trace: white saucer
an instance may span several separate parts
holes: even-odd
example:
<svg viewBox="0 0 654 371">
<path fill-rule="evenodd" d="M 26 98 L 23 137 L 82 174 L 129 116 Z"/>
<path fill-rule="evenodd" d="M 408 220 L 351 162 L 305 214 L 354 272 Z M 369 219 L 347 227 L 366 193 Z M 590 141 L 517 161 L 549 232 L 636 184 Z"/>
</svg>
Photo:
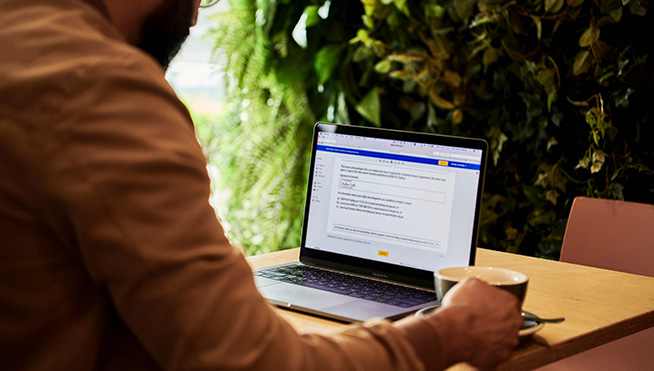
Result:
<svg viewBox="0 0 654 371">
<path fill-rule="evenodd" d="M 522 337 L 530 336 L 539 331 L 544 327 L 545 323 L 537 323 L 533 321 L 525 321 L 525 323 L 519 332 L 519 336 Z"/>
<path fill-rule="evenodd" d="M 545 323 L 538 323 L 534 321 L 524 321 L 524 325 L 519 332 L 519 336 L 522 337 L 530 336 L 539 331 L 544 327 Z M 433 306 L 426 307 L 419 310 L 415 313 L 416 316 L 421 317 L 427 315 L 440 306 L 438 304 Z"/>
<path fill-rule="evenodd" d="M 535 321 L 525 320 L 522 328 L 520 329 L 519 334 L 520 337 L 523 337 L 532 335 L 540 330 L 544 327 L 545 323 L 541 322 L 539 323 Z M 531 314 L 531 313 L 524 311 L 522 311 L 526 314 Z"/>
</svg>

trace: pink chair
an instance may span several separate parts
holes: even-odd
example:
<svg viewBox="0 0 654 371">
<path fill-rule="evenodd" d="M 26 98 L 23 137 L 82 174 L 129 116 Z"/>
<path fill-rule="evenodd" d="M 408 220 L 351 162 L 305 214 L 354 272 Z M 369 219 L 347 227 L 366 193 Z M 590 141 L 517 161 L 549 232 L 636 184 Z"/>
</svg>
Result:
<svg viewBox="0 0 654 371">
<path fill-rule="evenodd" d="M 560 260 L 566 262 L 650 276 L 654 276 L 654 205 L 612 200 L 577 197 L 573 203 L 564 237 Z M 559 370 L 649 370 L 654 370 L 654 327 L 626 337 L 537 369 L 542 371 Z M 610 293 L 607 293 L 607 300 L 610 300 Z"/>
</svg>

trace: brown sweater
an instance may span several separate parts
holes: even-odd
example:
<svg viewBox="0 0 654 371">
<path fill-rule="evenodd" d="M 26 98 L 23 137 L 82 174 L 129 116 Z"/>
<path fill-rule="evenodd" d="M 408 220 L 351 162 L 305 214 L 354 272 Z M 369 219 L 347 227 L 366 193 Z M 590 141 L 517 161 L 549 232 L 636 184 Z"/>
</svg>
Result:
<svg viewBox="0 0 654 371">
<path fill-rule="evenodd" d="M 229 244 L 208 200 L 210 190 L 205 161 L 188 112 L 165 80 L 163 71 L 150 57 L 126 43 L 102 14 L 81 0 L 0 0 L 0 365 L 7 370 L 175 369 L 346 370 L 396 370 L 423 369 L 404 332 L 384 321 L 355 326 L 331 336 L 299 335 L 269 307 L 256 290 L 250 269 L 240 251 Z M 412 341 L 420 341 L 430 330 L 423 329 L 407 334 Z"/>
</svg>

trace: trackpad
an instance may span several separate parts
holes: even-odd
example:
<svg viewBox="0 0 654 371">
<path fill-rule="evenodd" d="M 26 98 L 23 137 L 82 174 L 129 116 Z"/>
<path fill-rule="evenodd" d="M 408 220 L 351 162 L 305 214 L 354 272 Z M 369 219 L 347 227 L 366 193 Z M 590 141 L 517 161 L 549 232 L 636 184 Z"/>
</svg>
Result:
<svg viewBox="0 0 654 371">
<path fill-rule="evenodd" d="M 323 309 L 329 307 L 345 304 L 357 300 L 350 297 L 316 289 L 289 284 L 283 284 L 272 285 L 258 288 L 264 297 L 276 305 L 286 306 L 289 304 L 300 307 L 315 309 Z"/>
</svg>

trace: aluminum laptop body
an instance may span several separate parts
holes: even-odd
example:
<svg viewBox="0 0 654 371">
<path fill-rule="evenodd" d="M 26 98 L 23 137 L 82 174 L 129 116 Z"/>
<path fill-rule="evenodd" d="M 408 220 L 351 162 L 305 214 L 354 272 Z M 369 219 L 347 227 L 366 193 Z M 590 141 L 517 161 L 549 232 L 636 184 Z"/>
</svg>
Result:
<svg viewBox="0 0 654 371">
<path fill-rule="evenodd" d="M 343 293 L 337 289 L 316 288 L 304 274 L 290 282 L 280 282 L 274 272 L 265 267 L 255 271 L 255 280 L 262 295 L 270 302 L 281 307 L 347 322 L 360 322 L 376 317 L 395 319 L 435 303 L 433 272 L 445 267 L 474 265 L 488 146 L 485 141 L 478 139 L 324 123 L 317 123 L 314 130 L 299 262 L 294 262 L 289 266 L 311 267 L 330 272 L 334 271 L 374 281 L 380 281 L 418 289 L 429 297 L 427 301 L 416 304 L 401 297 L 392 303 L 366 299 L 364 295 Z"/>
</svg>

